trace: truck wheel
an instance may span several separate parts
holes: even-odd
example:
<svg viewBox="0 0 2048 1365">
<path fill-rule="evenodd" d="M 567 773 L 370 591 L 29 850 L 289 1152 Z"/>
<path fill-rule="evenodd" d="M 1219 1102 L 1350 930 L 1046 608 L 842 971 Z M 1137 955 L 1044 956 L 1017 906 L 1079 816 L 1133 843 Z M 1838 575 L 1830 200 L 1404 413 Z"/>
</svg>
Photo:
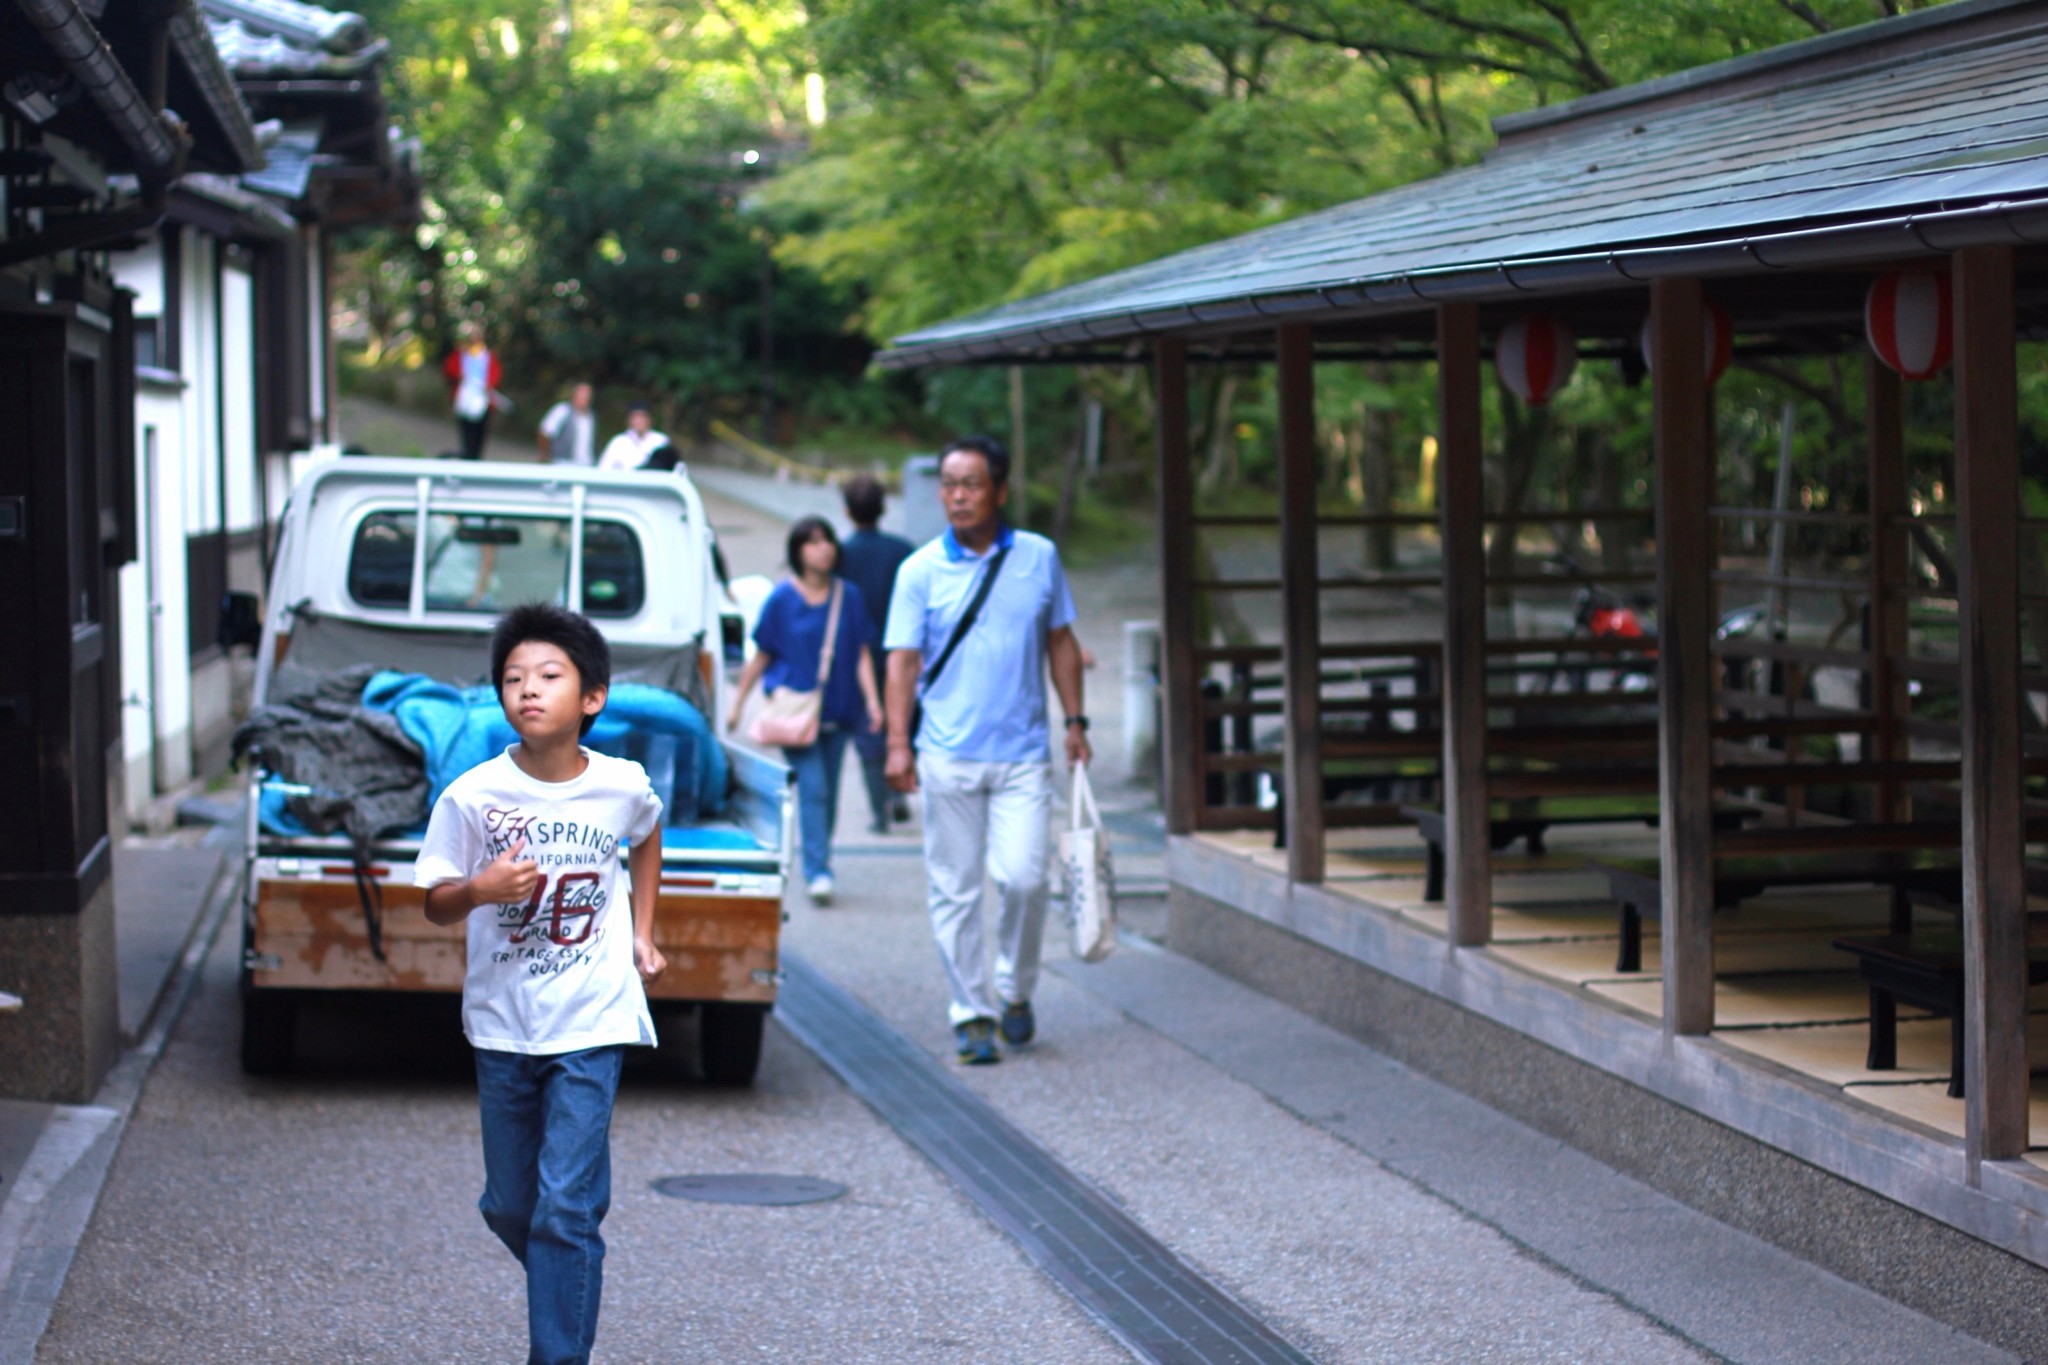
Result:
<svg viewBox="0 0 2048 1365">
<path fill-rule="evenodd" d="M 759 1065 L 767 1008 L 758 1004 L 708 1003 L 701 1007 L 699 1025 L 699 1067 L 704 1080 L 715 1085 L 743 1086 L 753 1083 Z"/>
<path fill-rule="evenodd" d="M 292 1069 L 295 1053 L 296 999 L 288 992 L 259 990 L 245 986 L 242 992 L 242 1027 L 240 1047 L 241 1064 L 245 1073 L 258 1076 L 284 1074 Z"/>
</svg>

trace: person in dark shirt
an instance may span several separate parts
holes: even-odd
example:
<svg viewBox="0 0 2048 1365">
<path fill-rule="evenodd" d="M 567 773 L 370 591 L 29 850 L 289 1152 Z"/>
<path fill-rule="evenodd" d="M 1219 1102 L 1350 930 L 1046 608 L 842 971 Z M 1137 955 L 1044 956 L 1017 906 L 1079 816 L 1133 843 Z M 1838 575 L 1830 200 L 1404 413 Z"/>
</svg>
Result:
<svg viewBox="0 0 2048 1365">
<path fill-rule="evenodd" d="M 869 475 L 856 475 L 843 485 L 842 491 L 847 514 L 856 529 L 842 545 L 839 574 L 858 587 L 873 623 L 875 639 L 881 639 L 899 566 L 915 549 L 907 539 L 877 529 L 886 502 L 882 485 Z M 885 732 L 872 730 L 853 733 L 852 742 L 859 755 L 872 812 L 870 833 L 886 833 L 892 818 L 900 823 L 909 819 L 908 803 L 889 789 L 884 777 L 887 744 Z"/>
</svg>

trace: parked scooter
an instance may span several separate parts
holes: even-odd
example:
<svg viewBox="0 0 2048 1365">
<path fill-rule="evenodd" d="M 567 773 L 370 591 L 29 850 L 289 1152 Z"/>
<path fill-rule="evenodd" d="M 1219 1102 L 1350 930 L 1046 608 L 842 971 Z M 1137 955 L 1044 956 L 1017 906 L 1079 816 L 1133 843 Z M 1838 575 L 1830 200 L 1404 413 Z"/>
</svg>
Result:
<svg viewBox="0 0 2048 1365">
<path fill-rule="evenodd" d="M 1644 647 L 1621 665 L 1603 668 L 1591 663 L 1564 663 L 1538 676 L 1532 691 L 1582 693 L 1594 688 L 1629 693 L 1646 692 L 1654 687 L 1654 634 L 1645 628 L 1642 614 L 1655 606 L 1654 594 L 1640 593 L 1625 598 L 1592 580 L 1571 555 L 1558 551 L 1546 562 L 1575 580 L 1572 638 L 1603 641 L 1644 641 Z M 1769 621 L 1769 608 L 1761 604 L 1753 604 L 1725 611 L 1715 626 L 1716 642 L 1749 637 Z"/>
</svg>

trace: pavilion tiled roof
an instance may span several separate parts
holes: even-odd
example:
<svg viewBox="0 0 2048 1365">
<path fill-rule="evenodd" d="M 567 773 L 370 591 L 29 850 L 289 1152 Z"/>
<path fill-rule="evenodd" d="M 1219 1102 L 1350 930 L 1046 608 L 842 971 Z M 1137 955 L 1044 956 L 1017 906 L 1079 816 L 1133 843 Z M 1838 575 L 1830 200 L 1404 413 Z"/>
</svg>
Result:
<svg viewBox="0 0 2048 1365">
<path fill-rule="evenodd" d="M 1498 298 L 1678 273 L 1707 274 L 1910 256 L 1979 240 L 2048 241 L 2048 4 L 2038 0 L 1969 0 L 1498 123 L 1503 143 L 1479 164 L 900 337 L 878 359 L 893 366 L 959 362 L 1128 343 L 1153 332 L 1259 326 L 1259 319 L 1410 312 L 1445 298 Z"/>
</svg>

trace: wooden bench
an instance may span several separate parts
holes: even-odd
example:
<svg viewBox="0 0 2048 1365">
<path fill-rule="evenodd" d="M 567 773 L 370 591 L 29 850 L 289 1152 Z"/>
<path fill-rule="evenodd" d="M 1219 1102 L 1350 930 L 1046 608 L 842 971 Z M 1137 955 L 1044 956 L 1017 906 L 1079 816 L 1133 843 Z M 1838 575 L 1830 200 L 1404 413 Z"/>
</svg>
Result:
<svg viewBox="0 0 2048 1365">
<path fill-rule="evenodd" d="M 1847 884 L 1872 884 L 1890 887 L 1892 894 L 1892 928 L 1895 933 L 1910 932 L 1913 896 L 1921 895 L 1953 906 L 1961 902 L 1962 866 L 1959 853 L 1944 849 L 1878 850 L 1716 856 L 1714 860 L 1714 905 L 1723 909 L 1772 887 Z M 1661 861 L 1656 857 L 1598 859 L 1592 867 L 1607 878 L 1610 896 L 1621 905 L 1621 938 L 1616 971 L 1633 972 L 1641 970 L 1641 926 L 1644 913 L 1656 913 L 1661 907 Z"/>
<path fill-rule="evenodd" d="M 1873 1071 L 1893 1070 L 1897 1064 L 1897 1011 L 1900 1003 L 1944 1016 L 1950 1020 L 1951 1074 L 1948 1093 L 1952 1098 L 1964 1096 L 1965 1023 L 1962 934 L 1952 929 L 1889 934 L 1877 937 L 1846 937 L 1833 940 L 1835 947 L 1856 957 L 1860 977 L 1870 988 L 1870 1042 L 1866 1066 Z M 2030 987 L 2048 981 L 2048 944 L 2036 943 L 2028 946 L 2027 980 Z"/>
<path fill-rule="evenodd" d="M 1654 827 L 1661 817 L 1661 804 L 1655 795 L 1560 795 L 1497 799 L 1488 803 L 1489 843 L 1495 852 L 1521 839 L 1531 857 L 1544 855 L 1544 833 L 1552 826 L 1638 821 Z M 1444 846 L 1447 838 L 1446 818 L 1440 803 L 1412 803 L 1401 806 L 1401 814 L 1413 820 L 1428 846 L 1425 900 L 1433 902 L 1443 899 L 1446 875 Z M 1717 830 L 1732 830 L 1759 813 L 1752 805 L 1732 801 L 1716 803 L 1712 819 Z"/>
</svg>

